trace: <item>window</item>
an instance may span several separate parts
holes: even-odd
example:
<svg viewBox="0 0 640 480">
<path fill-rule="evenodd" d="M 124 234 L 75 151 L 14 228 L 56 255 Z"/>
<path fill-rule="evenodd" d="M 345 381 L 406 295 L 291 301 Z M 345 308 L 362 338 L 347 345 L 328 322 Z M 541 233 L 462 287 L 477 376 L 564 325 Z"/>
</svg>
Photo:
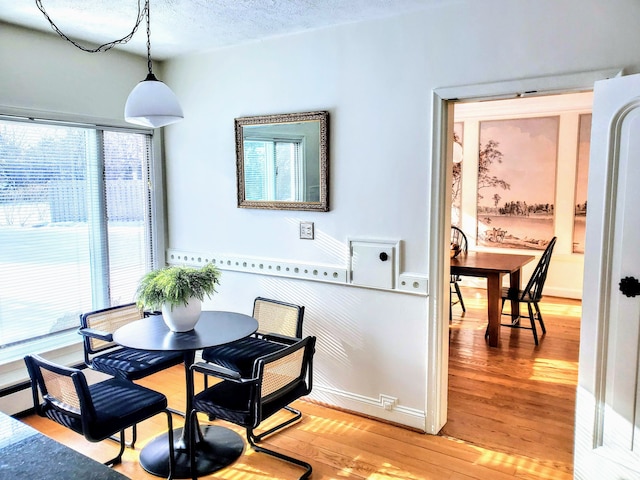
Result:
<svg viewBox="0 0 640 480">
<path fill-rule="evenodd" d="M 304 177 L 304 162 L 302 158 L 302 139 L 272 139 L 246 138 L 244 142 L 245 156 L 245 174 L 246 190 L 245 194 L 246 200 L 297 201 L 305 201 L 303 181 Z"/>
<path fill-rule="evenodd" d="M 149 191 L 151 134 L 144 133 L 0 118 L 0 254 L 0 351 L 30 341 L 77 329 L 81 312 L 132 301 L 139 278 L 150 268 L 152 261 L 151 197 Z"/>
</svg>

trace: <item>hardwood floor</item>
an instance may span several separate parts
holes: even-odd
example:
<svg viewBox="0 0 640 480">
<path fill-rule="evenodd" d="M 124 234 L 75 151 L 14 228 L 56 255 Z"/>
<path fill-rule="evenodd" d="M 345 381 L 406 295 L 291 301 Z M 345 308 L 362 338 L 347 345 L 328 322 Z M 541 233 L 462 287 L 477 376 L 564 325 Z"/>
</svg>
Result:
<svg viewBox="0 0 640 480">
<path fill-rule="evenodd" d="M 573 410 L 576 379 L 580 303 L 546 297 L 541 305 L 548 333 L 536 348 L 530 331 L 502 329 L 502 347 L 491 350 L 484 341 L 486 310 L 482 291 L 464 289 L 463 293 L 467 309 L 465 317 L 459 316 L 459 307 L 455 305 L 451 331 L 449 421 L 439 436 L 425 435 L 396 426 L 302 401 L 295 405 L 305 413 L 302 422 L 265 440 L 265 444 L 308 461 L 314 466 L 312 479 L 424 479 L 445 480 L 572 479 Z M 245 453 L 231 466 L 204 478 L 233 479 L 292 479 L 300 476 L 301 470 L 268 456 L 245 449 Z M 104 461 L 117 451 L 117 444 L 108 441 L 95 444 L 88 443 L 84 438 L 49 420 L 32 415 L 22 420 L 44 433 L 99 461 Z M 127 449 L 122 464 L 114 468 L 132 479 L 157 479 L 140 468 L 138 461 L 139 448 L 167 427 L 164 418 L 159 416 L 141 423 L 136 450 Z M 184 410 L 184 370 L 178 366 L 139 382 L 166 394 L 172 407 Z M 216 422 L 240 432 L 239 428 L 223 422 Z M 174 416 L 174 424 L 181 425 L 183 419 Z"/>
<path fill-rule="evenodd" d="M 573 439 L 575 396 L 577 382 L 581 301 L 546 297 L 539 303 L 548 331 L 536 348 L 531 330 L 501 328 L 501 347 L 487 348 L 484 337 L 486 322 L 486 291 L 476 289 L 465 289 L 462 294 L 468 311 L 463 316 L 459 305 L 455 305 L 451 324 L 449 368 L 449 398 L 448 421 L 441 433 L 491 450 L 537 458 L 539 463 L 557 471 L 557 478 L 570 478 L 573 470 Z"/>
</svg>

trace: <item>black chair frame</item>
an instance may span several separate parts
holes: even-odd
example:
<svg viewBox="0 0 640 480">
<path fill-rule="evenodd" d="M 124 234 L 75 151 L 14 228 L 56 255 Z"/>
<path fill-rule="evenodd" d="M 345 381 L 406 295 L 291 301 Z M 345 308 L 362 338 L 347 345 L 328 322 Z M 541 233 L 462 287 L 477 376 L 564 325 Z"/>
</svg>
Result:
<svg viewBox="0 0 640 480">
<path fill-rule="evenodd" d="M 249 378 L 243 378 L 239 372 L 205 362 L 196 363 L 190 368 L 194 371 L 220 378 L 221 382 L 196 395 L 193 402 L 194 408 L 189 417 L 194 426 L 192 430 L 194 438 L 198 430 L 196 413 L 201 412 L 245 427 L 247 441 L 255 451 L 264 453 L 299 466 L 306 469 L 300 479 L 308 479 L 312 472 L 312 466 L 308 463 L 257 444 L 267 437 L 294 423 L 296 418 L 258 434 L 254 431 L 262 421 L 279 411 L 296 399 L 309 394 L 312 389 L 312 362 L 315 349 L 315 337 L 307 337 L 277 352 L 258 358 L 254 361 L 253 375 Z M 298 377 L 294 381 L 263 397 L 262 393 L 265 367 L 293 354 L 304 348 L 304 355 Z M 216 398 L 215 390 L 219 390 L 218 398 L 233 398 L 234 406 L 220 407 L 210 398 Z"/>
<path fill-rule="evenodd" d="M 36 355 L 28 355 L 24 358 L 31 380 L 34 409 L 38 415 L 52 420 L 82 435 L 89 441 L 94 443 L 110 438 L 119 433 L 120 448 L 118 454 L 103 464 L 111 467 L 120 463 L 125 449 L 125 429 L 160 413 L 165 413 L 167 418 L 169 449 L 169 479 L 172 479 L 175 471 L 175 459 L 172 415 L 167 406 L 167 399 L 163 394 L 120 378 L 112 378 L 89 386 L 85 375 L 81 370 L 56 364 Z M 61 385 L 58 392 L 53 392 L 48 388 L 48 384 Z M 51 381 L 45 379 L 44 371 Z M 111 398 L 120 394 L 122 398 Z M 118 401 L 124 402 L 119 406 Z"/>
<path fill-rule="evenodd" d="M 207 348 L 202 351 L 202 360 L 230 369 L 238 371 L 244 377 L 251 376 L 254 360 L 259 357 L 274 352 L 294 343 L 302 338 L 302 326 L 304 317 L 305 307 L 277 300 L 261 297 L 257 297 L 254 301 L 253 311 L 252 315 L 258 320 L 259 326 L 257 331 L 249 337 L 224 345 Z M 284 310 L 289 317 L 284 323 L 277 314 L 280 309 Z M 208 387 L 205 376 L 205 388 Z"/>
<path fill-rule="evenodd" d="M 109 307 L 85 313 L 80 315 L 80 327 L 78 332 L 83 338 L 84 362 L 91 369 L 130 381 L 137 380 L 153 374 L 183 362 L 185 358 L 181 352 L 145 351 L 123 347 L 113 342 L 113 333 L 118 327 L 127 323 L 141 319 L 145 314 L 134 302 L 122 305 Z M 136 425 L 132 425 L 132 440 L 126 445 L 134 449 L 137 438 Z M 184 417 L 185 413 L 172 409 L 168 409 L 173 413 Z M 103 329 L 93 328 L 94 323 L 100 325 Z"/>
<path fill-rule="evenodd" d="M 110 307 L 86 313 L 80 315 L 80 326 L 78 333 L 83 336 L 84 356 L 85 364 L 92 369 L 129 380 L 137 380 L 158 372 L 183 362 L 183 356 L 180 352 L 146 351 L 132 349 L 120 346 L 113 341 L 113 333 L 118 327 L 130 322 L 143 318 L 144 312 L 138 309 L 135 302 L 123 305 Z M 94 317 L 106 318 L 111 314 L 116 315 L 120 312 L 125 312 L 122 319 L 116 318 L 113 322 L 106 320 L 102 324 L 109 327 L 102 330 L 92 327 L 91 322 Z"/>
<path fill-rule="evenodd" d="M 256 333 L 249 337 L 229 344 L 205 349 L 202 354 L 203 360 L 238 372 L 241 376 L 248 377 L 252 374 L 252 368 L 257 358 L 280 350 L 302 339 L 302 329 L 305 307 L 291 303 L 262 297 L 258 297 L 254 300 L 253 315 L 259 322 L 259 327 Z M 296 318 L 295 325 L 288 323 L 284 326 L 276 319 L 272 318 L 264 319 L 269 315 L 260 314 L 261 308 L 272 309 L 284 308 L 290 312 L 296 312 Z M 269 431 L 255 437 L 259 441 L 274 432 L 300 421 L 302 417 L 302 412 L 290 406 L 285 406 L 285 410 L 293 415 L 289 418 Z M 234 362 L 227 363 L 223 360 L 226 355 Z M 208 378 L 205 374 L 204 387 L 208 388 Z M 280 330 L 275 334 L 273 330 Z"/>
</svg>

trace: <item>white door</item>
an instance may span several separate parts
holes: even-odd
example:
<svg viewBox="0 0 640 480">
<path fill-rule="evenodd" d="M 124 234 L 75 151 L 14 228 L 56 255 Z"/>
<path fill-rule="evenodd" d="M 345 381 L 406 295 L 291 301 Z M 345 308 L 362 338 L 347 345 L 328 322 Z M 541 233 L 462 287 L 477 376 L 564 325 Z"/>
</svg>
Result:
<svg viewBox="0 0 640 480">
<path fill-rule="evenodd" d="M 633 296 L 639 288 L 632 279 L 640 279 L 640 74 L 596 82 L 594 93 L 584 278 L 583 303 L 576 416 L 574 477 L 578 479 L 609 480 L 639 480 L 640 474 L 640 296 Z M 626 287 L 622 293 L 619 284 L 624 277 Z"/>
</svg>

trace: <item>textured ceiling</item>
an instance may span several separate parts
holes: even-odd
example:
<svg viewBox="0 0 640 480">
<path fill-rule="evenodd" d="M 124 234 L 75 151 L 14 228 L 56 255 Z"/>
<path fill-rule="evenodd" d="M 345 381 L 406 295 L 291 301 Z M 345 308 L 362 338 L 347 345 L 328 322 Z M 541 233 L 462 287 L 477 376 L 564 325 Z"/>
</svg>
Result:
<svg viewBox="0 0 640 480">
<path fill-rule="evenodd" d="M 461 0 L 150 0 L 152 57 L 162 59 L 283 35 L 330 26 L 399 15 Z M 86 41 L 89 47 L 108 42 L 127 35 L 135 23 L 139 3 L 144 4 L 144 0 L 40 0 L 51 18 L 65 34 L 72 38 Z M 35 0 L 0 0 L 0 21 L 19 25 L 48 32 L 53 32 L 45 17 L 36 6 Z M 146 55 L 145 27 L 143 23 L 130 42 L 120 48 L 131 52 Z"/>
</svg>

